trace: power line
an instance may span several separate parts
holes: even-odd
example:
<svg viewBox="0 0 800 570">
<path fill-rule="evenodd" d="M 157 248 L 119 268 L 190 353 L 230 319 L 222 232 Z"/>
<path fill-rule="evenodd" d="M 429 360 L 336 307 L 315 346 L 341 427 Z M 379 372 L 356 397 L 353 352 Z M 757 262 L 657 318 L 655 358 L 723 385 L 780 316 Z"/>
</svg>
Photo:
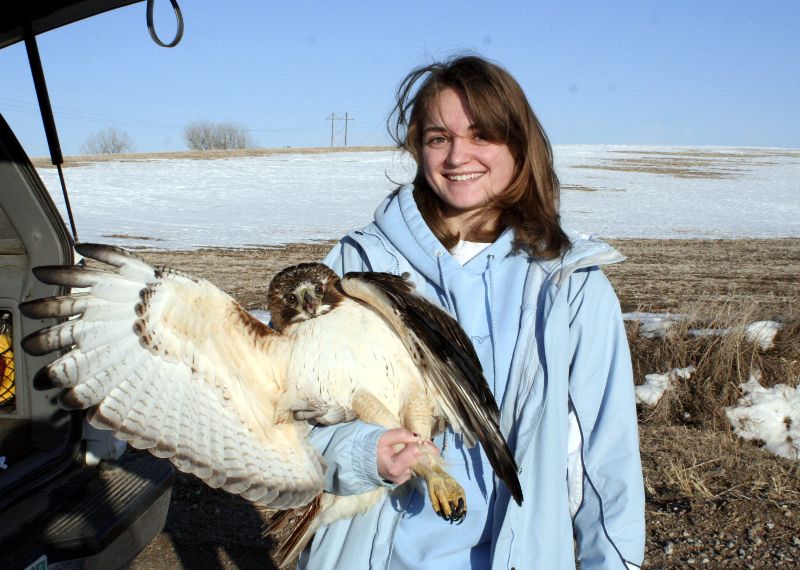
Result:
<svg viewBox="0 0 800 570">
<path fill-rule="evenodd" d="M 135 126 L 173 129 L 182 127 L 178 125 L 165 122 L 97 113 L 59 107 L 53 107 L 56 116 L 62 120 L 75 120 L 87 122 L 123 124 L 129 126 Z M 3 108 L 30 114 L 38 114 L 39 112 L 37 103 L 5 97 L 0 97 Z"/>
<path fill-rule="evenodd" d="M 332 112 L 330 116 L 325 119 L 331 122 L 331 139 L 330 146 L 333 147 L 335 146 L 335 121 L 345 121 L 344 130 L 344 146 L 347 147 L 347 139 L 348 127 L 349 121 L 355 120 L 349 116 L 349 113 L 345 113 L 344 117 L 338 117 Z"/>
</svg>

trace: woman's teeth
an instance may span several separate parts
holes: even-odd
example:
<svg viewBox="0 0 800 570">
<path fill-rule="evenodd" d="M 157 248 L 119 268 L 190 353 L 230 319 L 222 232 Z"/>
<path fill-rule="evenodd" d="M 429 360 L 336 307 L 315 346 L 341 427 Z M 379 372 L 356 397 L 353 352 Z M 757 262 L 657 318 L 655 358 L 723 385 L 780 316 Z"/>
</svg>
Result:
<svg viewBox="0 0 800 570">
<path fill-rule="evenodd" d="M 479 177 L 483 175 L 483 173 L 469 173 L 471 174 L 453 175 L 447 175 L 447 178 L 452 181 L 465 181 L 474 179 Z"/>
</svg>

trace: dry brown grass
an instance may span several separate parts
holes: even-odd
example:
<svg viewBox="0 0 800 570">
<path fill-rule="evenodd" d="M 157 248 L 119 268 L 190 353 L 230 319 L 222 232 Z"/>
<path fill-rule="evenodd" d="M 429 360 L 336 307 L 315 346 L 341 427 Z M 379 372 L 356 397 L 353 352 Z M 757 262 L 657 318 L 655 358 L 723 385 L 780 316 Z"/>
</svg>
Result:
<svg viewBox="0 0 800 570">
<path fill-rule="evenodd" d="M 643 420 L 649 423 L 700 426 L 707 429 L 728 431 L 729 427 L 724 408 L 735 404 L 742 394 L 739 386 L 746 382 L 754 371 L 762 372 L 761 383 L 766 386 L 783 383 L 795 386 L 800 376 L 800 347 L 796 342 L 800 328 L 800 321 L 795 314 L 784 316 L 785 327 L 778 335 L 775 348 L 765 352 L 745 336 L 743 327 L 755 321 L 752 310 L 734 314 L 728 307 L 717 308 L 705 307 L 688 314 L 689 318 L 675 324 L 664 338 L 643 338 L 639 336 L 636 323 L 627 323 L 636 382 L 641 384 L 646 374 L 693 366 L 696 370 L 689 379 L 675 378 L 670 388 L 655 407 L 643 407 L 641 414 Z M 728 335 L 694 337 L 689 334 L 689 329 L 697 327 L 732 331 Z"/>
<path fill-rule="evenodd" d="M 348 147 L 313 147 L 257 148 L 222 150 L 196 151 L 180 151 L 91 155 L 80 155 L 65 157 L 63 167 L 83 166 L 89 164 L 101 162 L 117 162 L 152 160 L 179 159 L 201 160 L 266 156 L 280 154 L 317 154 L 347 152 L 365 152 L 394 150 L 394 147 L 378 146 L 352 146 Z M 54 168 L 49 157 L 37 157 L 30 160 L 35 168 Z"/>
<path fill-rule="evenodd" d="M 677 425 L 664 425 L 645 422 L 640 427 L 640 435 L 646 490 L 651 496 L 676 497 L 704 500 L 727 500 L 800 502 L 800 487 L 797 482 L 800 471 L 796 462 L 772 456 L 755 446 L 738 438 L 729 432 Z"/>
<path fill-rule="evenodd" d="M 781 239 L 697 240 L 646 240 L 640 239 L 610 240 L 610 242 L 629 258 L 626 262 L 606 267 L 605 271 L 617 291 L 624 311 L 640 310 L 657 312 L 664 311 L 679 313 L 703 306 L 718 307 L 725 303 L 734 315 L 751 309 L 755 318 L 762 319 L 779 318 L 794 310 L 800 297 L 800 238 Z"/>
<path fill-rule="evenodd" d="M 761 159 L 774 157 L 793 158 L 800 158 L 800 150 L 796 149 L 782 148 L 757 148 L 737 147 L 737 152 L 733 152 L 722 150 L 700 150 L 696 148 L 678 149 L 650 150 L 651 151 L 633 150 L 622 150 L 622 149 L 611 151 L 617 154 L 633 154 L 639 156 L 690 158 L 699 158 L 722 159 L 730 158 L 737 159 Z"/>
<path fill-rule="evenodd" d="M 709 168 L 710 164 L 701 165 L 700 161 L 680 161 L 674 160 L 666 161 L 662 160 L 656 161 L 650 161 L 642 159 L 619 159 L 612 164 L 590 165 L 577 165 L 573 168 L 621 172 L 631 172 L 667 175 L 679 178 L 694 178 L 715 179 L 736 178 L 742 170 L 729 168 L 724 170 Z"/>
<path fill-rule="evenodd" d="M 677 178 L 696 178 L 715 179 L 736 178 L 749 166 L 776 164 L 769 158 L 800 158 L 800 151 L 793 149 L 740 149 L 739 153 L 711 150 L 705 151 L 694 149 L 680 150 L 666 149 L 649 151 L 631 150 L 616 150 L 612 152 L 622 157 L 608 159 L 598 164 L 586 164 L 574 166 L 583 169 L 657 174 L 671 176 Z M 630 158 L 625 155 L 637 155 Z"/>
<path fill-rule="evenodd" d="M 606 268 L 624 309 L 681 314 L 687 317 L 673 325 L 667 338 L 649 339 L 639 337 L 636 322 L 627 323 L 636 383 L 643 383 L 645 374 L 662 373 L 691 365 L 697 369 L 688 381 L 677 377 L 655 408 L 641 407 L 642 448 L 648 487 L 693 500 L 703 500 L 738 493 L 738 498 L 800 501 L 800 485 L 796 464 L 774 457 L 750 442 L 742 442 L 733 435 L 723 408 L 734 405 L 741 396 L 740 387 L 755 369 L 763 372 L 761 383 L 767 386 L 782 383 L 796 386 L 800 377 L 800 278 L 800 239 L 757 240 L 615 240 L 613 244 L 630 258 L 624 263 Z M 741 331 L 747 324 L 769 318 L 785 324 L 772 351 L 761 352 Z M 687 330 L 694 328 L 733 329 L 737 332 L 722 336 L 691 337 Z"/>
</svg>

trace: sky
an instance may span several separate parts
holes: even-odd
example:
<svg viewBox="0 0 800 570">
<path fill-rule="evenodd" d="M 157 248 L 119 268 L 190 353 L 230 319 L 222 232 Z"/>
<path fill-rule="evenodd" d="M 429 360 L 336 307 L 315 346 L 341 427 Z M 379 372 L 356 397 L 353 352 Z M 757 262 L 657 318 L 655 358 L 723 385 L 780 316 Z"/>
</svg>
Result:
<svg viewBox="0 0 800 570">
<path fill-rule="evenodd" d="M 179 0 L 186 24 L 182 42 L 172 50 L 159 47 L 150 39 L 145 22 L 145 1 L 38 36 L 38 43 L 65 156 L 78 153 L 91 134 L 110 125 L 128 132 L 137 152 L 184 150 L 183 129 L 193 121 L 237 122 L 249 129 L 257 147 L 330 146 L 332 116 L 348 118 L 347 145 L 391 145 L 384 125 L 400 81 L 413 68 L 460 53 L 476 53 L 500 63 L 518 79 L 551 139 L 556 144 L 706 145 L 800 148 L 800 3 L 795 0 L 736 1 L 518 1 L 331 1 Z M 0 50 L 0 110 L 32 157 L 48 154 L 23 44 Z M 174 18 L 168 0 L 156 0 L 156 27 L 166 39 L 175 31 Z M 333 121 L 336 145 L 343 145 L 345 120 Z"/>
</svg>

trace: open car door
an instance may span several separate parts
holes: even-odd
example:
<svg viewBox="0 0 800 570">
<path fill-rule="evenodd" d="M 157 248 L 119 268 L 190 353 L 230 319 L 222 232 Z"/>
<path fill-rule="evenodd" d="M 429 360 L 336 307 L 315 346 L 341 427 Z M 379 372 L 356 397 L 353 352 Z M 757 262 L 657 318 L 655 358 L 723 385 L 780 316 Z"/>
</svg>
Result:
<svg viewBox="0 0 800 570">
<path fill-rule="evenodd" d="M 174 473 L 171 465 L 143 453 L 123 453 L 124 444 L 93 431 L 84 421 L 83 412 L 66 412 L 58 406 L 58 390 L 35 390 L 35 373 L 55 356 L 35 357 L 25 354 L 19 344 L 24 336 L 54 321 L 28 319 L 20 315 L 18 305 L 25 300 L 64 293 L 59 288 L 36 281 L 31 271 L 34 266 L 73 263 L 72 238 L 42 181 L 2 115 L 0 107 L 0 522 L 0 568 L 117 568 L 125 566 L 164 527 Z M 25 40 L 29 45 L 32 36 L 139 0 L 27 1 L 10 0 L 0 6 L 0 48 Z"/>
</svg>

